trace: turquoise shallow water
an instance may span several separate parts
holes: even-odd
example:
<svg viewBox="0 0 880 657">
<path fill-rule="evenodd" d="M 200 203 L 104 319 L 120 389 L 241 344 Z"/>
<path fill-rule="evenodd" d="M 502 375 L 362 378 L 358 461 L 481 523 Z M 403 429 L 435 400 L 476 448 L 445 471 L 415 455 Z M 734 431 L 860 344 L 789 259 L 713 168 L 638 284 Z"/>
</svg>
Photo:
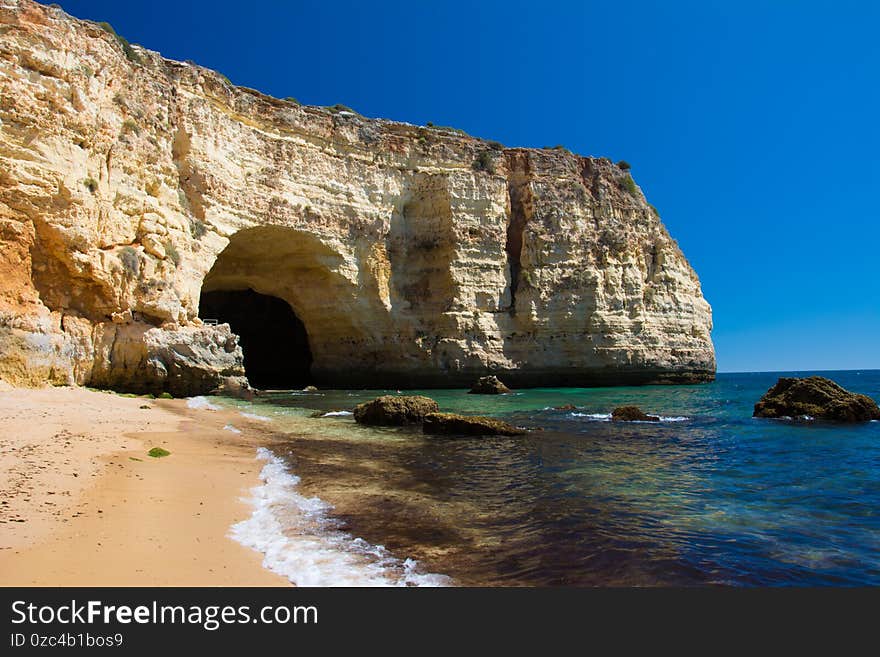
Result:
<svg viewBox="0 0 880 657">
<path fill-rule="evenodd" d="M 434 397 L 445 411 L 494 415 L 523 426 L 543 429 L 518 438 L 435 438 L 411 430 L 359 428 L 348 414 L 307 421 L 309 411 L 344 409 L 388 391 L 324 391 L 314 394 L 276 392 L 254 402 L 250 407 L 277 419 L 288 415 L 300 421 L 273 450 L 302 478 L 302 492 L 329 502 L 334 526 L 402 557 L 414 557 L 426 571 L 444 573 L 460 584 L 555 585 L 880 585 L 880 422 L 842 427 L 751 418 L 752 406 L 776 380 L 780 373 L 720 374 L 715 384 L 584 389 L 533 389 L 502 396 L 473 396 L 457 390 L 406 391 Z M 822 373 L 849 389 L 880 399 L 880 371 Z M 613 407 L 630 403 L 665 417 L 660 424 L 613 424 L 603 418 Z M 575 412 L 551 409 L 566 404 L 576 405 Z"/>
</svg>

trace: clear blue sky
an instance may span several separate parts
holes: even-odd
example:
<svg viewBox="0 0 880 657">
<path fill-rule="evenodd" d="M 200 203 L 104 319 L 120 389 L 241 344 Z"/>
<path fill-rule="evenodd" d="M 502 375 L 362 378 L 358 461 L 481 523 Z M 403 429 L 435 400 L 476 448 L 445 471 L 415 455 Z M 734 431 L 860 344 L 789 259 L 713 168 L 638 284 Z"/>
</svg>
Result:
<svg viewBox="0 0 880 657">
<path fill-rule="evenodd" d="M 629 160 L 637 180 L 701 277 L 704 293 L 713 306 L 719 371 L 880 368 L 880 256 L 880 2 L 755 1 L 499 2 L 198 1 L 60 0 L 73 16 L 108 21 L 125 37 L 174 59 L 190 60 L 225 73 L 234 83 L 311 104 L 346 104 L 369 116 L 456 126 L 472 134 L 517 146 L 564 145 L 577 153 Z"/>
</svg>

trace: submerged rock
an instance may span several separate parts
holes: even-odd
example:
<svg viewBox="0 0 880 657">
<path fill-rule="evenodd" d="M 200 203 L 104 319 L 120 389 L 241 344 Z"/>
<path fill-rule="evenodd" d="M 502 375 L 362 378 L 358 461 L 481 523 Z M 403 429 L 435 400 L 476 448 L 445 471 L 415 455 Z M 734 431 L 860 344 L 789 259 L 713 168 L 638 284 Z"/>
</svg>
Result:
<svg viewBox="0 0 880 657">
<path fill-rule="evenodd" d="M 320 410 L 312 412 L 309 416 L 311 418 L 322 418 L 330 416 L 347 415 L 351 415 L 353 414 L 345 409 L 332 409 L 330 410 Z"/>
<path fill-rule="evenodd" d="M 439 406 L 437 402 L 427 397 L 421 396 L 404 396 L 386 395 L 358 405 L 354 408 L 354 417 L 357 423 L 372 425 L 397 425 L 416 424 L 422 422 L 427 414 L 439 411 Z"/>
<path fill-rule="evenodd" d="M 450 413 L 433 412 L 424 417 L 423 432 L 431 434 L 495 435 L 503 435 L 507 436 L 520 435 L 527 432 L 498 419 L 481 416 L 466 416 Z"/>
<path fill-rule="evenodd" d="M 660 418 L 657 416 L 645 414 L 639 407 L 630 405 L 615 408 L 612 412 L 612 421 L 624 421 L 659 422 Z"/>
<path fill-rule="evenodd" d="M 566 405 L 562 405 L 553 407 L 553 410 L 562 411 L 573 411 L 577 409 L 576 405 L 570 404 L 564 404 Z"/>
<path fill-rule="evenodd" d="M 511 390 L 494 375 L 482 377 L 474 384 L 468 394 L 502 394 L 511 392 Z"/>
<path fill-rule="evenodd" d="M 753 417 L 771 418 L 808 416 L 817 419 L 841 422 L 862 422 L 880 418 L 880 408 L 876 402 L 868 396 L 848 391 L 829 379 L 817 376 L 804 378 L 780 378 L 755 405 Z"/>
</svg>

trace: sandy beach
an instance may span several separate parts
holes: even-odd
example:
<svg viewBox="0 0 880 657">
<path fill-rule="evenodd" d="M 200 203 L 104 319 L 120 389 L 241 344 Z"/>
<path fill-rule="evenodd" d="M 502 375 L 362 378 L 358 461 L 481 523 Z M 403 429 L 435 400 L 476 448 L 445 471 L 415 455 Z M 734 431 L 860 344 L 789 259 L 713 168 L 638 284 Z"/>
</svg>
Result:
<svg viewBox="0 0 880 657">
<path fill-rule="evenodd" d="M 0 585 L 77 586 L 286 586 L 289 582 L 261 567 L 262 555 L 227 537 L 230 526 L 248 516 L 250 509 L 242 499 L 259 481 L 260 463 L 254 458 L 260 426 L 230 412 L 188 408 L 184 400 L 154 400 L 74 388 L 14 389 L 0 391 Z M 170 451 L 169 457 L 153 458 L 146 453 L 155 446 Z M 222 429 L 233 420 L 241 435 Z"/>
</svg>

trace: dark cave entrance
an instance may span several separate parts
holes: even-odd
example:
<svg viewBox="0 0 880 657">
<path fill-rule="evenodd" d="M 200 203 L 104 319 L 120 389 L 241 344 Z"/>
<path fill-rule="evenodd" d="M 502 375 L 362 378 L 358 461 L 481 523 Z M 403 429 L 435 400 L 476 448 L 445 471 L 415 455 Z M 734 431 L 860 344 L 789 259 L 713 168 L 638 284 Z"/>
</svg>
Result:
<svg viewBox="0 0 880 657">
<path fill-rule="evenodd" d="M 288 303 L 281 299 L 249 290 L 202 291 L 200 298 L 200 317 L 204 319 L 215 319 L 222 323 L 229 323 L 233 332 L 239 336 L 239 342 L 243 350 L 245 371 L 252 386 L 264 389 L 290 389 L 299 388 L 312 383 L 311 371 L 312 356 L 305 327 Z"/>
</svg>

